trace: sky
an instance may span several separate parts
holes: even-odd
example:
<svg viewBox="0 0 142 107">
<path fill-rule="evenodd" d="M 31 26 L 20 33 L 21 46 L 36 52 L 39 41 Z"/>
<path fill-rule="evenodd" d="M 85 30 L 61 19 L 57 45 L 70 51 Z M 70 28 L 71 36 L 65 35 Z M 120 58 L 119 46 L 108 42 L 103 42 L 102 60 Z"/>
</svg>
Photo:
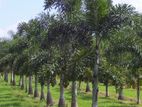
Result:
<svg viewBox="0 0 142 107">
<path fill-rule="evenodd" d="M 44 0 L 0 0 L 0 38 L 10 38 L 10 34 L 7 32 L 11 30 L 15 32 L 16 32 L 16 30 L 18 23 L 23 22 L 29 22 L 27 21 L 33 18 L 39 14 L 40 13 L 44 11 L 43 8 L 44 10 Z M 142 0 L 113 0 L 114 5 L 115 4 L 120 3 L 127 3 L 133 5 L 136 9 L 138 11 L 142 13 Z"/>
<path fill-rule="evenodd" d="M 44 7 L 43 8 L 44 4 L 44 0 L 0 0 L 0 37 L 9 38 L 10 36 L 7 32 L 11 30 L 16 31 L 16 30 L 18 23 L 23 22 L 23 21 L 26 22 L 29 20 L 33 18 L 41 12 L 43 11 Z"/>
</svg>

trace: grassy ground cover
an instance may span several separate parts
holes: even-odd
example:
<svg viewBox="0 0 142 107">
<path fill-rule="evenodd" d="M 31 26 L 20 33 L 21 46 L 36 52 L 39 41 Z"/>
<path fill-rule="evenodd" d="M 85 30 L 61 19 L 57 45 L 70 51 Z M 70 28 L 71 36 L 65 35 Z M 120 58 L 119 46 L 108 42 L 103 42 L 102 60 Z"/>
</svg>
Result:
<svg viewBox="0 0 142 107">
<path fill-rule="evenodd" d="M 33 96 L 29 96 L 28 94 L 23 91 L 25 90 L 20 90 L 20 88 L 18 86 L 14 87 L 9 85 L 9 83 L 5 83 L 5 82 L 1 80 L 0 83 L 0 107 L 45 107 L 45 101 L 39 101 L 39 98 L 35 99 L 34 100 Z M 109 90 L 111 93 L 109 98 L 105 98 L 104 96 L 105 88 L 101 83 L 100 87 L 99 102 L 99 107 L 142 107 L 142 105 L 136 105 L 134 101 L 118 101 L 116 96 L 115 95 L 115 91 L 114 87 L 111 86 L 109 89 Z M 78 103 L 79 107 L 91 107 L 91 91 L 90 93 L 86 93 L 84 92 L 85 86 L 85 84 L 82 84 L 82 89 L 79 93 L 78 91 Z M 52 95 L 54 100 L 54 107 L 57 107 L 59 95 L 59 87 L 57 84 L 55 87 L 51 88 Z M 68 89 L 65 90 L 65 95 L 66 103 L 67 107 L 70 107 L 71 96 L 70 87 L 69 85 Z M 124 94 L 128 97 L 136 98 L 135 97 L 135 90 L 131 89 L 125 89 L 125 90 Z M 45 95 L 47 91 L 45 85 Z M 39 93 L 40 91 L 40 84 L 39 86 Z"/>
</svg>

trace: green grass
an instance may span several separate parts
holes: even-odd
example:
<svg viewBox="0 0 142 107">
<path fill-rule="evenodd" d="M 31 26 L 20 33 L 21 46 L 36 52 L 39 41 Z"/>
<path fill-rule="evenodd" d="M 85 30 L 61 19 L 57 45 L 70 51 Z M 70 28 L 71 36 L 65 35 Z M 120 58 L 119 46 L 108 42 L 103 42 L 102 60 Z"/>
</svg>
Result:
<svg viewBox="0 0 142 107">
<path fill-rule="evenodd" d="M 44 103 L 40 102 L 36 99 L 33 99 L 32 96 L 28 96 L 24 91 L 20 90 L 17 86 L 15 87 L 10 86 L 9 84 L 2 81 L 0 83 L 0 107 L 43 107 Z"/>
<path fill-rule="evenodd" d="M 9 85 L 9 83 L 5 83 L 5 82 L 1 80 L 0 83 L 0 107 L 45 107 L 45 101 L 40 102 L 39 99 L 40 98 L 34 99 L 33 96 L 29 96 L 28 94 L 21 90 L 20 89 L 18 86 L 14 87 Z M 110 92 L 112 97 L 106 98 L 104 96 L 104 91 L 105 89 L 103 85 L 101 83 L 100 88 L 101 95 L 100 93 L 99 95 L 99 100 L 98 98 L 99 103 L 99 107 L 142 107 L 142 105 L 136 105 L 135 102 L 127 101 L 118 101 L 116 96 L 114 87 L 111 86 L 109 89 Z M 82 86 L 82 90 L 79 92 L 78 93 L 78 103 L 79 107 L 91 107 L 91 91 L 90 93 L 86 93 L 84 92 L 85 88 L 85 84 L 83 82 Z M 59 87 L 57 84 L 55 87 L 51 88 L 52 98 L 53 96 L 54 102 L 54 107 L 57 107 L 59 95 Z M 70 107 L 71 97 L 70 86 L 66 89 L 65 90 L 65 98 L 67 107 Z M 126 89 L 124 93 L 127 97 L 130 97 L 135 98 L 135 90 L 131 89 Z M 45 85 L 45 96 L 47 91 L 47 89 Z M 39 93 L 40 91 L 40 84 L 39 86 Z M 18 82 L 17 83 L 18 85 Z"/>
<path fill-rule="evenodd" d="M 129 88 L 125 88 L 124 91 L 124 96 L 127 98 L 131 99 L 136 100 L 137 95 L 135 94 L 137 94 L 136 89 Z M 111 96 L 116 96 L 116 94 L 115 87 L 113 86 L 109 86 L 110 97 Z M 99 87 L 100 87 L 100 91 L 104 93 L 105 93 L 105 89 L 104 85 L 101 84 Z M 140 99 L 142 99 L 142 94 L 140 94 Z"/>
<path fill-rule="evenodd" d="M 137 94 L 136 89 L 129 88 L 125 88 L 123 94 L 124 92 L 124 95 L 126 98 L 136 100 L 137 95 L 135 94 Z M 117 97 L 116 91 L 114 86 L 109 86 L 109 95 L 112 97 Z M 100 94 L 105 94 L 105 86 L 103 84 L 99 84 L 99 91 L 102 93 Z M 85 90 L 85 85 L 87 85 L 83 83 L 81 89 L 84 90 Z M 140 98 L 142 101 L 142 94 L 140 94 Z M 91 84 L 90 85 L 91 87 Z"/>
</svg>

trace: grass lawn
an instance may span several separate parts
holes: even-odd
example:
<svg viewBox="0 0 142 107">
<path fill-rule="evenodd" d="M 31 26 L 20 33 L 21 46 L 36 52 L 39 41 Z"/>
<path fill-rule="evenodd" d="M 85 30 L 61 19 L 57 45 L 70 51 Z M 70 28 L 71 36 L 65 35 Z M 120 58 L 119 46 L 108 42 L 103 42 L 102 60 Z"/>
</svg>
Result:
<svg viewBox="0 0 142 107">
<path fill-rule="evenodd" d="M 0 107 L 45 107 L 45 101 L 40 102 L 39 99 L 40 98 L 34 99 L 33 96 L 29 96 L 28 94 L 21 90 L 20 89 L 18 86 L 14 87 L 9 85 L 9 83 L 5 83 L 5 82 L 1 80 L 0 83 Z M 99 94 L 99 107 L 142 107 L 142 105 L 136 105 L 135 102 L 125 101 L 118 101 L 116 97 L 114 96 L 109 98 L 105 98 L 103 94 L 105 89 L 103 85 L 100 85 L 101 94 Z M 91 91 L 90 93 L 86 93 L 84 92 L 85 86 L 85 84 L 82 84 L 82 89 L 78 94 L 78 103 L 79 107 L 91 107 Z M 55 87 L 51 88 L 51 92 L 55 103 L 54 107 L 57 107 L 59 95 L 59 87 L 57 84 Z M 69 88 L 65 90 L 65 98 L 67 107 L 70 107 L 71 97 L 70 86 Z M 126 89 L 124 93 L 125 94 L 129 97 L 129 96 L 135 98 L 135 90 L 130 89 Z M 110 91 L 112 91 L 112 95 L 114 94 L 115 96 L 115 91 L 113 87 L 110 87 Z M 45 86 L 45 93 L 45 95 L 47 91 Z M 39 87 L 39 93 L 40 91 L 40 85 Z"/>
<path fill-rule="evenodd" d="M 125 88 L 127 89 L 124 89 L 124 95 L 126 98 L 130 98 L 131 99 L 136 100 L 137 94 L 136 89 L 129 88 Z M 115 87 L 113 86 L 109 86 L 109 91 L 111 96 L 116 96 L 116 94 Z M 102 85 L 99 86 L 100 88 L 99 87 L 100 91 L 105 93 L 105 89 L 104 85 L 100 84 Z M 140 98 L 142 101 L 142 94 L 140 94 Z"/>
</svg>

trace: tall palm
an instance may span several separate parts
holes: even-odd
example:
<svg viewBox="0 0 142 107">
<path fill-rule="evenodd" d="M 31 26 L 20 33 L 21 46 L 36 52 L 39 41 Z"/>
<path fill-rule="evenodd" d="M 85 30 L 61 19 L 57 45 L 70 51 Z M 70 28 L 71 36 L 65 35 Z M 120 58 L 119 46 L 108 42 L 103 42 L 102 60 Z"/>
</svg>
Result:
<svg viewBox="0 0 142 107">
<path fill-rule="evenodd" d="M 95 62 L 93 76 L 93 88 L 92 107 L 98 107 L 98 80 L 99 66 L 100 54 L 99 52 L 100 48 L 100 44 L 102 40 L 102 38 L 109 34 L 109 32 L 111 29 L 118 28 L 119 25 L 120 27 L 122 23 L 126 22 L 127 19 L 128 21 L 128 16 L 130 16 L 133 12 L 134 14 L 133 9 L 132 7 L 125 4 L 123 5 L 112 6 L 107 0 L 91 0 L 86 2 L 87 6 L 87 20 L 92 29 L 92 34 L 94 34 L 96 38 L 95 55 Z"/>
</svg>

